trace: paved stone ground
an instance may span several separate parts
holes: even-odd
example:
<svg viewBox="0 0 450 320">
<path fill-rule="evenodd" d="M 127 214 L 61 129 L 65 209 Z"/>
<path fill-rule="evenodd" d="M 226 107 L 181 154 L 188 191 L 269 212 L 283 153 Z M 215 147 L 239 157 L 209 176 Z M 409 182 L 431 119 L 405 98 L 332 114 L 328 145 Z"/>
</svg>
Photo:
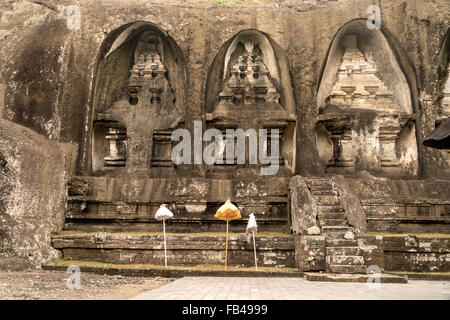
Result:
<svg viewBox="0 0 450 320">
<path fill-rule="evenodd" d="M 231 278 L 225 277 L 184 277 L 169 284 L 134 297 L 133 299 L 144 300 L 160 299 L 165 300 L 265 300 L 325 299 L 329 300 L 340 299 L 353 299 L 366 300 L 375 299 L 398 300 L 405 299 L 450 300 L 450 281 L 417 281 L 411 280 L 406 284 L 381 283 L 379 288 L 368 288 L 367 283 L 319 282 L 308 281 L 302 278 L 263 278 L 235 277 Z"/>
</svg>

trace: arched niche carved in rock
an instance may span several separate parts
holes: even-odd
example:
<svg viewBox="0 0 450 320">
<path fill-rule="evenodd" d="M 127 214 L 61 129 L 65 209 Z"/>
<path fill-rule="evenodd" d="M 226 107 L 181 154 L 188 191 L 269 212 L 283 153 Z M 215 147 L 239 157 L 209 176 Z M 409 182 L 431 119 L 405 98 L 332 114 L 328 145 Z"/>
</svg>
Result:
<svg viewBox="0 0 450 320">
<path fill-rule="evenodd" d="M 317 97 L 318 122 L 316 129 L 316 140 L 319 153 L 327 166 L 327 172 L 336 173 L 352 173 L 356 171 L 368 171 L 372 173 L 391 176 L 416 176 L 418 171 L 418 154 L 415 127 L 415 116 L 408 82 L 397 59 L 384 34 L 379 29 L 368 30 L 365 20 L 355 20 L 344 25 L 338 32 L 331 45 L 322 75 Z"/>
<path fill-rule="evenodd" d="M 93 124 L 91 149 L 92 171 L 100 173 L 121 172 L 123 168 L 133 171 L 151 172 L 152 176 L 163 176 L 173 174 L 173 167 L 170 155 L 172 144 L 170 137 L 172 131 L 184 121 L 186 88 L 186 69 L 183 55 L 180 48 L 172 38 L 153 24 L 145 22 L 136 22 L 121 27 L 113 31 L 103 43 L 100 52 L 96 73 L 93 103 Z"/>
<path fill-rule="evenodd" d="M 287 57 L 283 51 L 268 34 L 252 29 L 241 31 L 225 43 L 220 49 L 209 69 L 206 85 L 205 107 L 207 124 L 208 128 L 215 128 L 225 132 L 226 129 L 239 128 L 244 130 L 255 129 L 258 133 L 258 129 L 279 129 L 281 149 L 279 153 L 280 166 L 279 175 L 289 175 L 293 173 L 295 166 L 295 145 L 296 125 L 295 104 Z M 221 167 L 217 164 L 208 169 L 215 172 L 248 172 L 256 168 L 246 164 L 245 166 L 229 165 Z M 227 149 L 224 147 L 224 155 Z"/>
</svg>

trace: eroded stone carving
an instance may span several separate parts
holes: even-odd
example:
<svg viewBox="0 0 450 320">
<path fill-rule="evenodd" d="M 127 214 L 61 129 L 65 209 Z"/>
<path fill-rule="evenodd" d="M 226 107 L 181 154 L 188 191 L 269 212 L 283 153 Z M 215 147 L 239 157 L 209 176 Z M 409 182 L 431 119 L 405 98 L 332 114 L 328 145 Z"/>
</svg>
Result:
<svg viewBox="0 0 450 320">
<path fill-rule="evenodd" d="M 396 101 L 393 93 L 379 77 L 375 65 L 369 61 L 358 47 L 358 36 L 349 34 L 344 41 L 344 53 L 336 77 L 334 84 L 326 100 L 326 106 L 320 110 L 319 121 L 323 126 L 317 130 L 317 143 L 321 157 L 326 162 L 329 172 L 348 173 L 364 170 L 397 175 L 410 174 L 416 174 L 417 162 L 417 147 L 415 138 L 414 117 L 406 111 L 402 110 Z"/>
<path fill-rule="evenodd" d="M 164 55 L 164 46 L 162 41 L 155 32 L 146 31 L 139 37 L 134 54 L 135 60 L 131 69 L 127 85 L 127 96 L 120 99 L 104 111 L 96 114 L 94 129 L 98 126 L 100 133 L 95 133 L 97 142 L 104 138 L 104 142 L 95 144 L 98 149 L 104 145 L 103 159 L 96 158 L 104 165 L 98 165 L 96 169 L 116 167 L 126 167 L 130 170 L 140 170 L 147 171 L 151 167 L 172 167 L 170 156 L 171 145 L 170 136 L 173 129 L 180 117 L 180 112 L 176 109 L 173 91 L 167 76 L 167 70 L 162 59 Z M 99 149 L 93 152 L 102 153 Z"/>
<path fill-rule="evenodd" d="M 267 129 L 268 140 L 264 145 L 258 146 L 258 150 L 261 148 L 270 152 L 271 148 L 271 135 L 278 130 L 278 141 L 283 144 L 278 152 L 278 161 L 287 175 L 285 164 L 292 166 L 294 154 L 293 142 L 295 131 L 294 127 L 295 119 L 294 114 L 289 114 L 285 107 L 280 103 L 281 94 L 279 81 L 280 76 L 275 55 L 268 39 L 263 35 L 253 31 L 247 31 L 235 39 L 227 52 L 227 56 L 224 68 L 224 77 L 221 91 L 218 93 L 217 102 L 211 113 L 207 114 L 207 126 L 221 130 L 223 137 L 226 137 L 226 129 L 235 129 L 252 130 Z M 223 166 L 223 171 L 237 170 L 241 172 L 252 170 L 258 170 L 256 164 L 234 167 L 230 166 L 231 161 L 237 165 L 237 153 L 226 155 L 226 148 L 227 142 L 224 138 L 223 145 L 223 160 L 228 166 Z M 248 149 L 246 150 L 245 163 L 249 163 Z M 237 151 L 235 139 L 234 144 L 234 150 Z M 252 143 L 249 138 L 248 143 Z"/>
<path fill-rule="evenodd" d="M 253 106 L 256 104 L 274 104 L 274 107 L 280 107 L 279 102 L 280 95 L 277 90 L 270 77 L 270 73 L 261 58 L 261 54 L 259 49 L 255 48 L 254 37 L 247 37 L 244 42 L 246 53 L 238 57 L 236 62 L 231 68 L 231 75 L 226 84 L 223 90 L 219 95 L 219 103 L 215 111 L 219 111 L 231 104 L 236 105 Z"/>
<path fill-rule="evenodd" d="M 393 94 L 386 86 L 376 75 L 376 70 L 373 64 L 367 61 L 363 53 L 357 48 L 357 36 L 348 36 L 345 41 L 345 52 L 337 76 L 337 80 L 328 98 L 328 104 L 337 105 L 344 105 L 353 108 L 373 109 L 378 110 L 382 109 L 393 110 L 399 110 L 398 106 L 393 100 Z"/>
</svg>

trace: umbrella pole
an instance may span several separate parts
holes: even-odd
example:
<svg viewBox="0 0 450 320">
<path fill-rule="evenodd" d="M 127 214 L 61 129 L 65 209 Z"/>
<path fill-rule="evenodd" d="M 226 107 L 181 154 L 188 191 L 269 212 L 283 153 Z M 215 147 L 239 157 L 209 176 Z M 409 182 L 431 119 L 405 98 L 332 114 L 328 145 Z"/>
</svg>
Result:
<svg viewBox="0 0 450 320">
<path fill-rule="evenodd" d="M 255 264 L 255 268 L 257 271 L 257 262 L 256 249 L 255 238 L 255 234 L 253 230 L 253 236 L 254 250 Z"/>
<path fill-rule="evenodd" d="M 226 248 L 225 263 L 225 270 L 227 270 L 227 257 L 228 241 L 228 222 L 227 220 L 226 235 Z"/>
<path fill-rule="evenodd" d="M 163 220 L 163 227 L 164 241 L 164 245 L 165 261 L 165 266 L 167 269 L 167 260 L 166 245 L 166 240 L 165 225 L 165 220 Z"/>
</svg>

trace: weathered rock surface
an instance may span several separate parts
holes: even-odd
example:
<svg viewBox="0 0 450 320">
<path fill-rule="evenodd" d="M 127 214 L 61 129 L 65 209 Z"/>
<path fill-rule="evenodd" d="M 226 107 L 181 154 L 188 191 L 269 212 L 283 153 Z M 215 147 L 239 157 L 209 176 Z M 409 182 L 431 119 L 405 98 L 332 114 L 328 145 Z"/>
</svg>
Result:
<svg viewBox="0 0 450 320">
<path fill-rule="evenodd" d="M 318 209 L 313 197 L 306 183 L 306 178 L 299 176 L 294 176 L 290 182 L 290 205 L 292 226 L 291 229 L 294 234 L 310 234 L 307 230 L 315 231 L 314 227 L 318 228 L 317 223 L 317 219 Z"/>
<path fill-rule="evenodd" d="M 344 239 L 351 240 L 353 240 L 355 237 L 354 233 L 350 231 L 347 231 L 344 235 Z"/>
<path fill-rule="evenodd" d="M 4 96 L 2 105 L 5 118 L 31 128 L 40 133 L 59 140 L 75 142 L 79 145 L 78 174 L 89 172 L 89 158 L 92 123 L 92 98 L 96 85 L 95 70 L 102 53 L 108 52 L 113 42 L 108 42 L 130 22 L 146 21 L 154 24 L 172 36 L 181 49 L 185 58 L 187 70 L 186 111 L 186 127 L 191 129 L 193 120 L 200 119 L 204 110 L 205 90 L 210 67 L 223 44 L 240 31 L 247 29 L 256 29 L 266 33 L 285 51 L 289 63 L 297 115 L 302 115 L 297 124 L 296 174 L 323 174 L 325 167 L 318 154 L 314 140 L 317 110 L 316 105 L 319 81 L 333 39 L 342 26 L 355 19 L 367 20 L 367 8 L 374 3 L 370 0 L 306 1 L 247 3 L 230 6 L 213 4 L 206 2 L 181 4 L 177 1 L 120 1 L 63 0 L 59 1 L 1 1 L 0 6 L 0 95 Z M 444 0 L 430 2 L 389 0 L 381 2 L 382 30 L 389 41 L 410 84 L 412 104 L 417 106 L 416 130 L 419 153 L 419 174 L 424 177 L 441 176 L 448 166 L 441 152 L 424 147 L 419 142 L 434 129 L 441 92 L 438 67 L 441 63 L 438 53 L 448 27 L 450 5 Z M 71 5 L 79 6 L 81 14 L 81 29 L 68 29 L 67 24 L 68 16 L 67 7 Z"/>
<path fill-rule="evenodd" d="M 51 233 L 61 231 L 64 220 L 64 210 L 66 203 L 66 185 L 69 175 L 73 174 L 76 151 L 76 146 L 72 144 L 64 144 L 51 141 L 31 130 L 5 120 L 0 120 L 0 262 L 0 269 L 19 269 L 39 265 L 43 262 L 58 256 L 58 251 L 51 247 Z"/>
<path fill-rule="evenodd" d="M 334 176 L 333 178 L 334 184 L 338 192 L 341 199 L 342 199 L 341 204 L 345 212 L 345 217 L 347 218 L 348 224 L 354 228 L 357 234 L 364 234 L 367 228 L 366 218 L 366 214 L 361 205 L 359 198 L 356 196 L 354 194 L 347 185 L 343 176 Z"/>
</svg>

